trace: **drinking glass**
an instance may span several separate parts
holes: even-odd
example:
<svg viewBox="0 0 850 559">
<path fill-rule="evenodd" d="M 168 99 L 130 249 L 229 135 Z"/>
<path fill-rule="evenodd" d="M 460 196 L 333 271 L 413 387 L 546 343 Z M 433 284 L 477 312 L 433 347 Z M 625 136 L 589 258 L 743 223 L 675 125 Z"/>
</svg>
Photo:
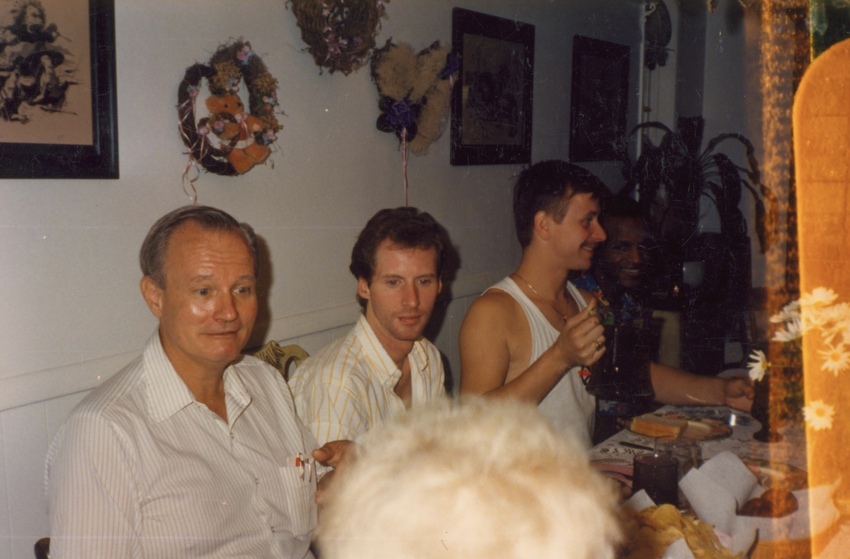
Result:
<svg viewBox="0 0 850 559">
<path fill-rule="evenodd" d="M 666 504 L 671 504 L 678 507 L 678 459 L 665 453 L 653 452 L 636 454 L 633 460 L 633 494 L 643 489 L 657 505 Z"/>
<path fill-rule="evenodd" d="M 678 488 L 678 483 L 691 469 L 700 467 L 702 463 L 701 448 L 698 442 L 691 438 L 680 436 L 674 437 L 660 437 L 655 440 L 654 449 L 656 454 L 667 456 L 676 460 L 678 464 L 676 476 L 677 481 L 678 505 L 680 509 L 689 509 L 689 504 L 686 498 L 680 488 Z"/>
</svg>

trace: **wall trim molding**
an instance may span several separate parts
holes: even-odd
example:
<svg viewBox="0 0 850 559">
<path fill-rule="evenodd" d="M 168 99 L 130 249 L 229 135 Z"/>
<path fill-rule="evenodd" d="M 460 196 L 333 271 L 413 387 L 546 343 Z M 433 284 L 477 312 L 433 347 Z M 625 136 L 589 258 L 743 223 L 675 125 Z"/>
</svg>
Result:
<svg viewBox="0 0 850 559">
<path fill-rule="evenodd" d="M 91 390 L 120 370 L 139 355 L 141 348 L 137 350 L 11 377 L 0 379 L 0 411 L 7 410 Z M 272 320 L 267 337 L 281 342 L 351 324 L 357 320 L 360 308 L 356 301 L 348 304 L 285 316 Z M 470 296 L 476 296 L 500 279 L 502 275 L 491 273 L 456 279 L 451 285 L 453 300 Z"/>
</svg>

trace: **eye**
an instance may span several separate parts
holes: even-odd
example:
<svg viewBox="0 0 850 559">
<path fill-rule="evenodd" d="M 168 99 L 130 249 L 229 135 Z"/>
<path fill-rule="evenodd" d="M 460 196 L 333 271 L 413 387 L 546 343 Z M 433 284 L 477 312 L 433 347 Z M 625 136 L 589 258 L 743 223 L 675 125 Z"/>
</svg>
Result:
<svg viewBox="0 0 850 559">
<path fill-rule="evenodd" d="M 419 280 L 420 285 L 425 286 L 429 286 L 435 281 L 431 278 L 424 278 Z"/>
<path fill-rule="evenodd" d="M 198 295 L 205 296 L 209 295 L 210 291 L 208 288 L 201 288 L 197 290 Z"/>
<path fill-rule="evenodd" d="M 396 279 L 390 279 L 386 280 L 386 285 L 392 287 L 398 286 L 400 284 L 400 280 Z"/>
<path fill-rule="evenodd" d="M 248 295 L 252 294 L 253 290 L 250 286 L 242 286 L 235 289 L 236 293 L 240 295 Z"/>
</svg>

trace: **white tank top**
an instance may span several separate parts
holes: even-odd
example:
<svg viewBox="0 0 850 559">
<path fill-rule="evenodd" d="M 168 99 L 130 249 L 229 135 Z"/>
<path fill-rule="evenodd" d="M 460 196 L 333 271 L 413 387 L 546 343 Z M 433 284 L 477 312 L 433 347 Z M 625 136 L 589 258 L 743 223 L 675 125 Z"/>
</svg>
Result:
<svg viewBox="0 0 850 559">
<path fill-rule="evenodd" d="M 539 404 L 539 408 L 552 422 L 558 430 L 574 435 L 586 448 L 590 448 L 595 414 L 595 398 L 586 391 L 579 373 L 581 367 L 574 367 L 568 371 Z M 513 297 L 520 305 L 526 316 L 531 333 L 532 345 L 529 366 L 534 362 L 553 344 L 560 334 L 549 322 L 540 310 L 523 292 L 511 278 L 507 277 L 490 288 L 502 290 Z M 586 308 L 586 302 L 578 290 L 572 283 L 568 282 L 566 288 L 575 301 L 580 310 Z"/>
</svg>

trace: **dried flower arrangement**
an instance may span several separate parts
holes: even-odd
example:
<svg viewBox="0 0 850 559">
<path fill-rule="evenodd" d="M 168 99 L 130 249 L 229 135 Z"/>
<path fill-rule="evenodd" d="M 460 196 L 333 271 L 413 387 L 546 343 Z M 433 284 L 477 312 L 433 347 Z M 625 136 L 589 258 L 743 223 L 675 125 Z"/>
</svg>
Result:
<svg viewBox="0 0 850 559">
<path fill-rule="evenodd" d="M 441 136 L 445 129 L 452 88 L 459 68 L 459 59 L 449 46 L 442 46 L 438 40 L 417 54 L 408 43 L 392 43 L 389 39 L 383 48 L 375 50 L 371 65 L 372 77 L 378 89 L 381 114 L 376 125 L 379 130 L 386 132 L 394 132 L 401 141 L 404 136 L 413 154 L 420 155 L 427 153 L 429 146 Z"/>
<path fill-rule="evenodd" d="M 394 133 L 400 141 L 404 171 L 405 201 L 407 205 L 407 156 L 408 150 L 417 155 L 425 155 L 432 143 L 440 137 L 446 128 L 452 89 L 460 66 L 460 59 L 450 46 L 442 46 L 438 40 L 417 54 L 408 43 L 392 43 L 389 39 L 383 47 L 374 51 L 371 66 L 371 74 L 379 93 L 378 105 L 381 112 L 375 125 L 381 131 Z"/>
<path fill-rule="evenodd" d="M 331 74 L 338 70 L 346 75 L 358 69 L 366 63 L 376 43 L 375 39 L 381 28 L 380 20 L 386 16 L 384 4 L 387 0 L 288 0 L 307 48 L 320 68 L 327 68 Z"/>
<path fill-rule="evenodd" d="M 219 47 L 206 64 L 196 63 L 187 69 L 178 90 L 178 104 L 179 126 L 183 141 L 188 149 L 190 159 L 183 174 L 184 186 L 188 182 L 194 192 L 194 180 L 188 176 L 191 170 L 197 163 L 210 172 L 229 176 L 241 174 L 258 164 L 265 162 L 278 132 L 283 128 L 275 116 L 280 111 L 277 96 L 278 82 L 247 41 L 237 40 Z M 196 120 L 195 105 L 204 77 L 208 82 L 210 97 L 205 100 L 210 116 Z M 248 91 L 248 111 L 246 112 L 238 94 L 242 80 Z"/>
</svg>

